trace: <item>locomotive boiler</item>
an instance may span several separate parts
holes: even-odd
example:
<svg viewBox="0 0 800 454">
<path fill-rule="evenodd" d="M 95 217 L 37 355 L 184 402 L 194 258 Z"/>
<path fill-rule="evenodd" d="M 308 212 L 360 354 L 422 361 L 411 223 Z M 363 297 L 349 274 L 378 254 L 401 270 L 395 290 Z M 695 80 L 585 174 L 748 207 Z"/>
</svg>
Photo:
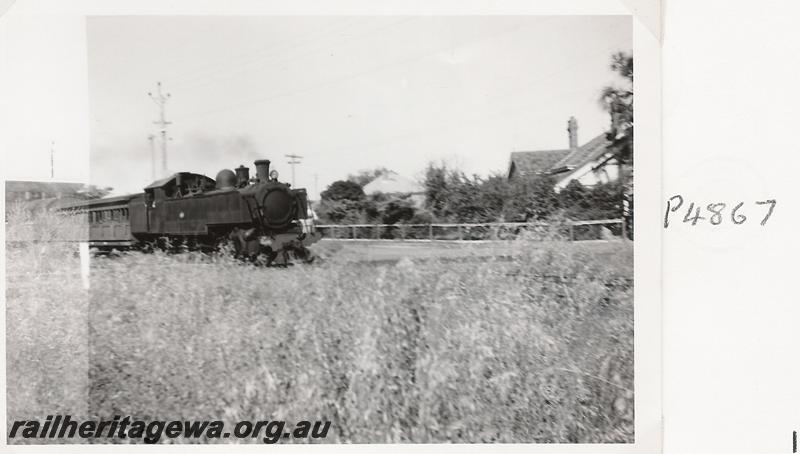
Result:
<svg viewBox="0 0 800 454">
<path fill-rule="evenodd" d="M 63 209 L 89 216 L 89 246 L 102 249 L 150 246 L 170 247 L 177 244 L 201 248 L 216 248 L 229 243 L 238 256 L 254 259 L 263 257 L 267 264 L 285 264 L 292 259 L 311 261 L 313 257 L 307 247 L 320 239 L 320 234 L 315 231 L 313 222 L 308 217 L 308 202 L 306 190 L 291 188 L 290 184 L 279 182 L 277 171 L 270 172 L 270 160 L 263 159 L 255 161 L 256 176 L 251 179 L 248 167 L 240 166 L 233 171 L 226 169 L 219 172 L 214 179 L 197 173 L 180 172 L 150 184 L 139 194 L 87 201 Z"/>
</svg>

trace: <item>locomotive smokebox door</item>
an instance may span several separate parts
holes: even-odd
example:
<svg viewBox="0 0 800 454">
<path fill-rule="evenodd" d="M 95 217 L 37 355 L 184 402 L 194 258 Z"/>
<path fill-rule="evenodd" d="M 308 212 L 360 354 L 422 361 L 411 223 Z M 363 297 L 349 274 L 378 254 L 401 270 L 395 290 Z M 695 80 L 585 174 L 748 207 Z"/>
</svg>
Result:
<svg viewBox="0 0 800 454">
<path fill-rule="evenodd" d="M 267 227 L 271 229 L 283 229 L 290 225 L 297 211 L 297 205 L 296 200 L 285 187 L 277 186 L 265 190 L 261 200 L 261 206 L 260 206 L 262 217 Z"/>
</svg>

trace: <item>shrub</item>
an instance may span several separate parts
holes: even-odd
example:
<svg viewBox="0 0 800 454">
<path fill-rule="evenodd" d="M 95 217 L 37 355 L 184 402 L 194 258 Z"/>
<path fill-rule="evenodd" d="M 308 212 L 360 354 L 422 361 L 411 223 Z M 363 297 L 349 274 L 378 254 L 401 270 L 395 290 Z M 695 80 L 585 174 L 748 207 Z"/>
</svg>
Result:
<svg viewBox="0 0 800 454">
<path fill-rule="evenodd" d="M 352 181 L 342 180 L 334 182 L 319 195 L 323 201 L 345 201 L 343 200 L 356 201 L 363 200 L 365 197 L 364 191 L 359 184 Z"/>
<path fill-rule="evenodd" d="M 560 204 L 564 209 L 567 217 L 578 220 L 606 219 L 619 218 L 623 217 L 623 196 L 624 186 L 615 182 L 595 185 L 589 189 L 576 180 L 572 180 L 558 195 Z"/>
<path fill-rule="evenodd" d="M 415 210 L 412 203 L 407 200 L 392 200 L 385 204 L 382 209 L 382 222 L 386 224 L 394 224 L 400 222 L 410 221 L 415 215 Z"/>
<path fill-rule="evenodd" d="M 475 175 L 468 177 L 458 169 L 449 167 L 445 164 L 439 164 L 429 163 L 425 174 L 424 185 L 426 189 L 426 199 L 425 206 L 439 221 L 462 222 L 492 222 L 500 220 L 503 214 L 503 208 L 510 195 L 508 185 L 503 177 L 496 174 L 484 179 Z"/>
<path fill-rule="evenodd" d="M 544 220 L 556 213 L 560 205 L 554 187 L 555 182 L 551 177 L 542 176 L 532 179 L 519 179 L 510 184 L 509 195 L 504 210 L 506 219 L 516 221 Z"/>
</svg>

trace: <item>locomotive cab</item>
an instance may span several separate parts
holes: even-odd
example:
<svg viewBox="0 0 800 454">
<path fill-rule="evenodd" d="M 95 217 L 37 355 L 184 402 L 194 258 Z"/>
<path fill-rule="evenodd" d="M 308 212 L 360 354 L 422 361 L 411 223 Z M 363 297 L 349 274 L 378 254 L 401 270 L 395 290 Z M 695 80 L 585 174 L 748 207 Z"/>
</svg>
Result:
<svg viewBox="0 0 800 454">
<path fill-rule="evenodd" d="M 215 188 L 216 182 L 212 179 L 203 175 L 186 172 L 180 172 L 163 179 L 159 180 L 144 188 L 146 200 L 151 203 L 159 200 L 179 198 L 201 193 Z"/>
</svg>

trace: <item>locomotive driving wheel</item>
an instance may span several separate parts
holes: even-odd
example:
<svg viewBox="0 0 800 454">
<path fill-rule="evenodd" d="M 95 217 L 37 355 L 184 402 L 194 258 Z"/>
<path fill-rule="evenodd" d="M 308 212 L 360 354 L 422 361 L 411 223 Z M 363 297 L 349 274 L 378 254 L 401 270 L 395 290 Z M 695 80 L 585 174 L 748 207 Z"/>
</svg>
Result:
<svg viewBox="0 0 800 454">
<path fill-rule="evenodd" d="M 293 254 L 295 258 L 305 264 L 309 264 L 313 263 L 316 257 L 309 249 L 303 246 L 299 246 L 293 250 Z"/>
</svg>

